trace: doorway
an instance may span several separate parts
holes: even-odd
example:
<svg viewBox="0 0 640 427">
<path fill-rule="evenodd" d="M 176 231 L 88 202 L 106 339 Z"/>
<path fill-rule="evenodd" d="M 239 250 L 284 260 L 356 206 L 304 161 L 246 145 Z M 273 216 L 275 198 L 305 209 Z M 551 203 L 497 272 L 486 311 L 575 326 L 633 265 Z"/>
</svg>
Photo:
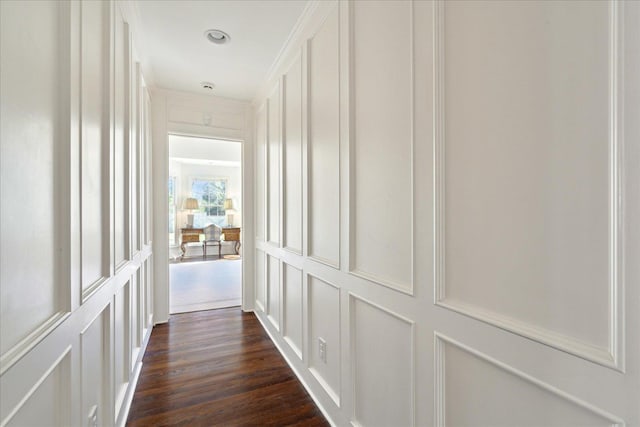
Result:
<svg viewBox="0 0 640 427">
<path fill-rule="evenodd" d="M 242 143 L 231 141 L 169 134 L 168 188 L 169 292 L 170 314 L 239 306 L 242 301 L 242 248 L 240 242 L 242 227 Z"/>
</svg>

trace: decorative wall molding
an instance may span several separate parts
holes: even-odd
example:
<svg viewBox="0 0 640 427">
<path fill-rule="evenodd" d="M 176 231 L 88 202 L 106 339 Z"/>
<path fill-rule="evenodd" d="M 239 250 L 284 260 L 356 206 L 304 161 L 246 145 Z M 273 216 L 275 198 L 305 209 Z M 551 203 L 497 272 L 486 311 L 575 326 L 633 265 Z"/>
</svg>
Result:
<svg viewBox="0 0 640 427">
<path fill-rule="evenodd" d="M 446 396 L 445 392 L 446 388 L 446 346 L 451 345 L 456 347 L 472 356 L 490 364 L 507 373 L 515 376 L 521 380 L 537 387 L 563 400 L 573 404 L 609 421 L 615 426 L 624 427 L 625 423 L 622 419 L 595 406 L 519 370 L 514 367 L 489 356 L 434 330 L 435 372 L 434 371 L 435 384 L 434 396 L 435 400 L 434 422 L 437 427 L 444 427 L 446 424 Z"/>
<path fill-rule="evenodd" d="M 296 344 L 290 336 L 291 334 L 287 325 L 288 321 L 287 310 L 288 312 L 288 283 L 290 279 L 287 273 L 287 266 L 299 273 L 300 285 L 300 299 L 298 307 L 300 320 L 302 324 L 304 318 L 303 301 L 303 271 L 295 266 L 284 261 L 281 261 L 281 276 L 282 288 L 281 298 L 283 303 L 282 306 L 282 336 L 285 341 L 300 360 L 303 360 L 302 348 L 304 340 L 304 327 L 301 326 L 300 331 L 301 335 L 300 337 L 301 341 L 300 344 Z"/>
<path fill-rule="evenodd" d="M 266 238 L 267 242 L 277 247 L 281 246 L 282 227 L 281 220 L 282 196 L 281 192 L 282 186 L 282 133 L 283 89 L 282 80 L 278 80 L 266 102 L 267 107 L 266 114 L 267 131 L 266 148 L 266 226 Z M 272 149 L 273 144 L 277 144 L 277 156 L 273 156 Z M 272 140 L 273 132 L 277 130 L 277 141 Z M 274 193 L 275 189 L 277 192 L 277 202 L 271 199 L 276 197 Z M 272 121 L 272 117 L 276 118 L 275 130 Z M 272 211 L 273 208 L 277 209 L 277 215 Z M 276 174 L 277 182 L 274 182 L 274 173 Z M 274 168 L 274 159 L 277 163 Z M 276 233 L 274 227 L 278 228 Z"/>
<path fill-rule="evenodd" d="M 304 105 L 303 88 L 305 84 L 303 61 L 303 52 L 301 48 L 287 68 L 287 72 L 282 77 L 283 96 L 282 119 L 283 124 L 282 129 L 282 155 L 281 159 L 282 167 L 282 186 L 281 190 L 282 210 L 281 220 L 282 240 L 282 248 L 302 256 L 304 243 L 302 238 L 303 230 L 303 223 L 304 211 L 303 207 L 304 191 L 304 185 L 300 184 L 298 197 L 300 198 L 300 205 L 298 210 L 300 226 L 298 233 L 300 236 L 300 244 L 298 248 L 290 244 L 292 239 L 288 235 L 286 225 L 289 217 L 288 213 L 287 202 L 291 196 L 287 183 L 288 179 L 287 172 L 288 165 L 295 160 L 299 160 L 297 165 L 300 173 L 300 181 L 303 177 L 302 159 L 304 156 L 304 145 L 303 141 L 305 132 L 305 123 L 303 119 L 305 112 L 303 106 Z M 288 101 L 289 93 L 294 92 L 295 88 L 290 87 L 289 73 L 292 71 L 292 67 L 299 63 L 300 65 L 300 91 L 299 96 L 300 106 L 300 136 L 299 146 L 300 152 L 300 159 L 288 159 L 287 152 L 287 148 L 290 144 L 289 140 L 288 123 Z"/>
<path fill-rule="evenodd" d="M 283 302 L 282 299 L 282 280 L 281 261 L 276 257 L 272 255 L 267 255 L 266 269 L 267 285 L 267 301 L 266 305 L 267 311 L 267 317 L 277 331 L 281 333 L 281 318 Z M 278 266 L 277 279 L 276 283 L 273 283 L 272 278 L 272 260 Z M 272 297 L 274 286 L 277 292 L 277 298 L 275 302 Z"/>
<path fill-rule="evenodd" d="M 325 380 L 322 376 L 319 371 L 310 366 L 309 371 L 315 379 L 321 386 L 327 395 L 328 395 L 338 408 L 342 407 L 341 406 L 341 402 L 340 395 L 335 392 L 332 388 Z"/>
<path fill-rule="evenodd" d="M 266 285 L 267 281 L 266 256 L 265 252 L 260 249 L 256 248 L 256 259 L 255 276 L 254 281 L 256 288 L 255 297 L 256 295 L 255 303 L 259 310 L 266 313 L 267 307 L 267 290 Z M 258 260 L 261 260 L 262 264 L 262 268 L 258 268 Z M 260 285 L 262 289 L 257 289 Z M 262 296 L 263 300 L 260 299 Z"/>
<path fill-rule="evenodd" d="M 623 170 L 622 96 L 624 92 L 622 67 L 623 55 L 619 41 L 622 36 L 622 27 L 620 21 L 622 2 L 609 0 L 609 139 L 608 143 L 609 159 L 609 284 L 609 343 L 605 349 L 567 335 L 466 303 L 448 298 L 446 290 L 446 278 L 445 243 L 446 239 L 445 166 L 446 125 L 445 118 L 445 1 L 438 0 L 433 3 L 434 77 L 433 83 L 434 97 L 434 139 L 433 143 L 434 163 L 434 304 L 443 308 L 454 311 L 568 353 L 624 373 L 623 343 L 624 301 L 622 271 L 624 263 L 623 244 L 623 209 L 625 196 L 621 185 Z"/>
<path fill-rule="evenodd" d="M 411 425 L 416 425 L 416 380 L 417 376 L 416 367 L 415 322 L 408 318 L 352 292 L 348 292 L 349 300 L 349 326 L 350 330 L 349 334 L 351 355 L 351 389 L 353 405 L 352 414 L 352 425 L 361 425 L 356 418 L 357 406 L 357 386 L 356 382 L 357 364 L 358 356 L 356 346 L 356 340 L 357 332 L 355 315 L 355 305 L 358 301 L 371 307 L 391 318 L 402 322 L 408 325 L 410 329 L 411 339 L 411 348 L 408 350 L 411 358 L 410 373 L 411 383 L 410 387 L 411 393 L 410 411 Z"/>
<path fill-rule="evenodd" d="M 356 265 L 355 255 L 357 251 L 355 234 L 356 212 L 354 200 L 356 192 L 356 181 L 354 175 L 356 158 L 355 151 L 355 146 L 357 139 L 357 133 L 353 121 L 357 113 L 354 109 L 356 92 L 354 83 L 355 57 L 354 43 L 355 38 L 354 11 L 354 2 L 349 2 L 345 9 L 348 14 L 348 39 L 349 61 L 348 65 L 349 75 L 348 99 L 350 108 L 349 115 L 351 122 L 349 126 L 349 195 L 349 273 L 379 285 L 384 286 L 408 295 L 414 296 L 415 278 L 415 162 L 415 126 L 416 120 L 415 101 L 415 25 L 414 0 L 410 0 L 410 16 L 409 20 L 410 30 L 410 55 L 409 64 L 411 97 L 410 102 L 410 155 L 411 159 L 410 170 L 411 187 L 410 192 L 410 227 L 406 234 L 411 246 L 410 253 L 411 262 L 410 283 L 401 283 L 394 279 L 363 270 Z"/>
<path fill-rule="evenodd" d="M 339 286 L 313 274 L 307 273 L 303 280 L 303 284 L 306 290 L 306 305 L 307 309 L 305 315 L 306 320 L 305 341 L 307 347 L 306 354 L 310 355 L 315 343 L 309 342 L 313 336 L 312 331 L 313 327 L 312 320 L 312 301 L 310 289 L 312 287 L 311 283 L 312 279 L 316 279 L 323 284 L 335 289 L 338 293 L 337 311 L 341 314 L 340 288 Z M 308 370 L 325 392 L 339 409 L 341 406 L 341 393 L 340 389 L 341 385 L 338 386 L 338 390 L 336 390 L 329 384 L 320 371 L 311 366 L 311 356 L 306 358 L 306 365 Z M 342 372 L 342 364 L 341 357 L 338 357 L 338 372 Z M 339 329 L 339 336 L 338 343 L 341 343 L 341 337 L 342 333 Z M 338 355 L 342 351 L 338 349 Z"/>
<path fill-rule="evenodd" d="M 15 364 L 22 357 L 29 352 L 41 342 L 49 333 L 55 329 L 69 317 L 71 313 L 62 311 L 53 315 L 45 322 L 10 349 L 5 352 L 0 358 L 0 375 L 1 375 Z"/>
<path fill-rule="evenodd" d="M 311 105 L 313 101 L 312 82 L 313 72 L 313 41 L 330 19 L 333 13 L 337 13 L 338 39 L 336 55 L 337 61 L 338 79 L 336 83 L 338 88 L 338 101 L 335 107 L 338 112 L 338 121 L 337 125 L 338 133 L 336 166 L 337 170 L 337 202 L 335 207 L 340 217 L 342 199 L 341 176 L 342 172 L 340 166 L 342 161 L 340 149 L 342 137 L 340 131 L 340 119 L 342 107 L 340 103 L 340 74 L 342 67 L 339 49 L 340 45 L 340 17 L 341 9 L 338 2 L 327 2 L 327 9 L 319 21 L 317 31 L 309 36 L 303 45 L 303 92 L 302 97 L 305 107 L 303 119 L 303 180 L 304 184 L 303 191 L 306 207 L 303 217 L 303 234 L 305 238 L 303 242 L 304 253 L 311 259 L 336 269 L 340 269 L 341 252 L 340 237 L 342 233 L 342 227 L 339 219 L 335 224 L 335 237 L 337 253 L 335 259 L 330 259 L 314 252 L 314 225 L 313 218 L 314 214 L 313 203 L 314 194 L 312 189 L 313 181 L 313 158 L 312 153 L 314 142 L 312 135 L 313 128 L 319 127 L 312 119 L 313 109 Z"/>
<path fill-rule="evenodd" d="M 291 59 L 292 53 L 308 38 L 312 36 L 315 31 L 332 7 L 336 0 L 311 0 L 308 3 L 271 66 L 263 85 L 259 89 L 251 104 L 256 105 L 266 97 L 274 81 L 280 78 L 282 70 Z"/>
<path fill-rule="evenodd" d="M 85 175 L 86 171 L 95 165 L 88 165 L 85 156 L 85 147 L 89 144 L 85 121 L 85 111 L 87 100 L 90 95 L 84 88 L 90 83 L 85 81 L 87 74 L 84 69 L 85 64 L 82 60 L 85 47 L 85 39 L 82 29 L 79 34 L 80 52 L 79 51 L 80 83 L 81 90 L 76 93 L 80 96 L 78 124 L 80 152 L 79 166 L 80 186 L 80 234 L 82 239 L 80 260 L 81 267 L 82 304 L 99 289 L 100 289 L 112 274 L 113 250 L 113 240 L 111 236 L 113 225 L 112 195 L 113 187 L 113 107 L 114 80 L 112 66 L 114 62 L 114 50 L 115 12 L 114 5 L 110 3 L 102 3 L 103 13 L 103 24 L 107 29 L 106 33 L 101 36 L 108 38 L 107 48 L 101 52 L 101 86 L 102 96 L 100 104 L 100 135 L 101 155 L 100 162 L 102 167 L 99 186 L 102 191 L 101 198 L 101 208 L 102 214 L 100 227 L 101 265 L 101 274 L 96 277 L 88 278 L 85 271 L 86 251 L 86 245 L 84 236 L 86 221 L 88 217 L 85 212 L 85 201 L 86 197 L 84 181 L 91 181 Z M 83 9 L 89 6 L 85 3 L 79 5 L 81 23 L 84 21 Z M 87 28 L 87 25 L 81 25 L 81 29 Z M 105 212 L 105 205 L 110 207 Z"/>
<path fill-rule="evenodd" d="M 289 346 L 294 353 L 301 361 L 303 360 L 303 356 L 302 351 L 289 337 L 285 336 L 283 338 L 284 340 Z"/>
<path fill-rule="evenodd" d="M 104 354 L 108 355 L 112 355 L 111 330 L 111 311 L 112 305 L 111 301 L 107 301 L 98 312 L 86 325 L 80 332 L 80 364 L 81 390 L 82 399 L 80 403 L 84 413 L 85 405 L 88 400 L 86 387 L 87 383 L 92 383 L 88 379 L 84 368 L 92 362 L 97 362 L 101 368 L 101 384 L 91 384 L 91 388 L 94 390 L 98 388 L 98 396 L 102 396 L 102 401 L 98 401 L 96 411 L 100 420 L 107 419 L 110 409 L 113 405 L 111 401 L 111 376 L 112 366 L 109 359 L 102 357 L 98 360 L 91 360 L 91 356 L 87 353 L 93 344 L 90 340 L 89 332 L 98 319 L 104 322 L 100 326 L 100 338 L 102 342 Z"/>
<path fill-rule="evenodd" d="M 257 213 L 255 217 L 256 224 L 255 226 L 256 234 L 255 238 L 256 242 L 266 241 L 267 219 L 267 203 L 266 199 L 267 191 L 267 181 L 266 177 L 267 165 L 267 156 L 266 152 L 267 148 L 268 118 L 268 103 L 266 100 L 256 109 L 255 118 L 255 135 L 256 145 L 255 166 L 256 174 L 255 178 L 256 200 L 256 209 Z M 260 126 L 262 121 L 265 126 Z M 262 151 L 262 159 L 259 157 Z"/>
<path fill-rule="evenodd" d="M 38 116 L 42 124 L 56 132 L 53 154 L 53 204 L 42 201 L 42 209 L 50 211 L 56 222 L 54 251 L 57 265 L 51 270 L 41 262 L 32 262 L 31 266 L 42 278 L 53 277 L 40 284 L 43 292 L 53 291 L 52 313 L 42 313 L 46 320 L 0 357 L 0 425 L 23 422 L 24 415 L 34 424 L 85 425 L 87 421 L 82 405 L 86 397 L 82 392 L 83 346 L 87 346 L 87 330 L 98 318 L 102 319 L 102 335 L 109 349 L 90 361 L 90 365 L 103 365 L 108 372 L 99 411 L 100 425 L 124 425 L 146 345 L 150 336 L 153 318 L 151 303 L 153 279 L 150 269 L 153 257 L 149 233 L 150 167 L 151 144 L 148 133 L 148 101 L 133 53 L 128 23 L 122 19 L 120 4 L 114 0 L 96 3 L 61 0 L 23 23 L 34 27 L 43 19 L 51 21 L 58 16 L 57 30 L 42 33 L 48 44 L 36 43 L 50 49 L 43 70 L 30 67 L 29 58 L 20 59 L 18 65 L 25 67 L 24 75 L 3 76 L 2 85 L 19 85 L 25 98 L 40 97 L 37 86 L 24 83 L 32 73 L 60 77 L 59 86 L 46 89 L 56 92 L 55 110 Z M 112 347 L 116 327 L 111 304 L 118 293 L 126 292 L 127 315 L 137 317 L 123 320 L 126 330 L 121 330 L 122 360 L 116 360 Z M 120 408 L 115 406 L 112 366 L 119 363 L 129 379 Z M 30 11 L 28 2 L 13 4 L 11 12 L 20 16 Z M 27 53 L 23 41 L 7 39 L 7 47 Z M 19 327 L 24 320 L 17 318 L 2 324 L 8 328 Z M 17 299 L 11 305 L 24 312 L 29 309 Z M 22 222 L 29 223 L 34 214 L 27 210 Z M 116 209 L 120 216 L 119 229 L 114 226 Z M 138 288 L 125 286 L 135 276 Z M 21 165 L 15 161 L 8 170 L 20 170 Z M 25 145 L 24 153 L 41 155 Z M 20 291 L 24 296 L 34 298 L 26 288 Z M 134 222 L 141 225 L 137 231 L 141 234 L 134 235 Z M 118 241 L 117 261 L 114 247 Z"/>
<path fill-rule="evenodd" d="M 65 350 L 56 359 L 39 379 L 29 390 L 12 410 L 8 412 L 7 416 L 0 421 L 0 426 L 6 426 L 15 416 L 26 403 L 57 368 L 60 367 L 65 360 L 69 363 L 69 358 L 73 347 L 67 346 Z M 57 409 L 68 419 L 69 418 L 70 404 L 69 399 L 71 383 L 70 385 L 70 379 L 62 377 L 60 386 L 61 390 L 60 395 L 67 401 L 67 407 L 59 408 Z"/>
</svg>

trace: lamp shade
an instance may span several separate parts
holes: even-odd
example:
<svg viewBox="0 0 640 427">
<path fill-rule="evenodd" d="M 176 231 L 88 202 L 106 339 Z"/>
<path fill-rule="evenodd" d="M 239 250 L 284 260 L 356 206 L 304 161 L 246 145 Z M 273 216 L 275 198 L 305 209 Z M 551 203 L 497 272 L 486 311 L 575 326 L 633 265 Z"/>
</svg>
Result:
<svg viewBox="0 0 640 427">
<path fill-rule="evenodd" d="M 224 209 L 227 210 L 232 210 L 234 209 L 234 205 L 233 200 L 234 199 L 228 198 L 224 200 Z"/>
<path fill-rule="evenodd" d="M 183 203 L 183 204 L 182 208 L 186 210 L 195 210 L 199 209 L 198 200 L 195 198 L 186 198 Z"/>
</svg>

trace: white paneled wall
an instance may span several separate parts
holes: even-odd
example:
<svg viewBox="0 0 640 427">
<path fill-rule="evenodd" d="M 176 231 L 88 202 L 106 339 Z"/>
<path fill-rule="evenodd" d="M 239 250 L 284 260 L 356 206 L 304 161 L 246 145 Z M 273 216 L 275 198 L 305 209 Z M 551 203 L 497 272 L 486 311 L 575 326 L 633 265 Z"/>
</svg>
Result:
<svg viewBox="0 0 640 427">
<path fill-rule="evenodd" d="M 267 112 L 267 148 L 266 153 L 267 157 L 267 190 L 266 194 L 267 208 L 267 241 L 278 247 L 280 239 L 281 184 L 280 175 L 280 169 L 282 152 L 281 125 L 281 87 L 278 83 L 268 99 Z"/>
<path fill-rule="evenodd" d="M 2 6 L 1 20 L 2 34 L 0 50 L 2 64 L 1 81 L 2 97 L 1 124 L 1 212 L 2 226 L 0 275 L 2 283 L 0 320 L 2 324 L 0 346 L 3 361 L 20 352 L 23 346 L 21 342 L 32 334 L 40 334 L 58 322 L 68 310 L 68 271 L 61 271 L 60 266 L 65 260 L 59 250 L 66 229 L 64 217 L 69 217 L 69 208 L 58 201 L 54 189 L 62 184 L 69 161 L 59 149 L 60 140 L 68 131 L 65 115 L 60 113 L 60 105 L 68 104 L 68 97 L 64 92 L 68 85 L 62 76 L 69 72 L 70 65 L 63 59 L 69 55 L 68 38 L 63 29 L 69 26 L 69 12 L 52 3 L 42 5 L 27 3 L 23 5 L 13 2 L 4 2 Z M 29 34 L 36 31 L 50 35 L 37 43 L 29 38 Z M 11 43 L 11 40 L 24 40 L 24 45 Z M 46 207 L 44 214 L 36 214 L 42 206 Z M 25 211 L 33 213 L 26 222 Z M 51 73 L 41 74 L 42 69 L 50 69 Z M 40 268 L 31 268 L 35 259 Z M 35 117 L 42 117 L 38 124 L 34 123 Z"/>
<path fill-rule="evenodd" d="M 302 165 L 303 135 L 303 79 L 302 56 L 298 55 L 284 77 L 284 103 L 283 110 L 284 120 L 283 159 L 283 220 L 284 227 L 283 232 L 283 246 L 299 254 L 302 254 L 302 205 L 303 169 Z"/>
<path fill-rule="evenodd" d="M 319 30 L 308 42 L 305 57 L 307 61 L 307 91 L 306 95 L 308 124 L 306 151 L 307 157 L 307 229 L 308 242 L 307 255 L 335 267 L 339 266 L 339 212 L 340 208 L 339 163 L 339 116 L 341 111 L 339 85 L 338 10 L 335 6 Z"/>
<path fill-rule="evenodd" d="M 2 68 L 0 90 L 2 94 L 1 128 L 2 241 L 0 349 L 0 426 L 94 425 L 91 416 L 95 414 L 96 426 L 124 425 L 152 324 L 150 182 L 149 96 L 140 70 L 128 20 L 132 13 L 124 2 L 64 1 L 0 2 Z"/>
<path fill-rule="evenodd" d="M 274 70 L 254 100 L 256 132 L 256 220 L 255 305 L 258 318 L 325 414 L 335 425 L 374 426 L 439 425 L 640 425 L 640 262 L 640 121 L 640 4 L 632 2 L 354 1 L 311 1 Z"/>
<path fill-rule="evenodd" d="M 409 292 L 413 290 L 413 162 L 414 128 L 425 124 L 416 122 L 414 108 L 414 80 L 424 78 L 414 72 L 414 58 L 426 55 L 423 40 L 414 40 L 414 26 L 425 24 L 424 16 L 414 11 L 411 1 L 383 2 L 374 7 L 364 2 L 354 2 L 351 26 L 353 49 L 353 96 L 352 133 L 350 143 L 352 155 L 350 173 L 351 191 L 350 195 L 351 271 L 375 282 Z M 374 49 L 370 40 L 376 37 L 382 27 L 392 29 L 394 36 L 382 39 Z M 385 60 L 381 63 L 379 50 L 385 51 Z"/>
<path fill-rule="evenodd" d="M 283 275 L 282 279 L 283 285 L 283 321 L 284 325 L 283 330 L 283 336 L 299 358 L 302 358 L 303 338 L 303 301 L 302 270 L 283 262 Z"/>
<path fill-rule="evenodd" d="M 80 63 L 80 83 L 78 112 L 80 131 L 80 182 L 81 194 L 80 201 L 82 282 L 83 300 L 110 275 L 111 239 L 110 235 L 111 207 L 110 159 L 107 163 L 105 156 L 111 156 L 111 98 L 112 86 L 110 69 L 112 24 L 111 7 L 107 2 L 85 2 L 80 9 L 80 34 L 77 42 L 81 48 Z"/>
<path fill-rule="evenodd" d="M 267 255 L 267 311 L 268 317 L 274 327 L 280 331 L 281 308 L 282 304 L 281 297 L 280 262 L 279 260 L 273 256 Z"/>
</svg>

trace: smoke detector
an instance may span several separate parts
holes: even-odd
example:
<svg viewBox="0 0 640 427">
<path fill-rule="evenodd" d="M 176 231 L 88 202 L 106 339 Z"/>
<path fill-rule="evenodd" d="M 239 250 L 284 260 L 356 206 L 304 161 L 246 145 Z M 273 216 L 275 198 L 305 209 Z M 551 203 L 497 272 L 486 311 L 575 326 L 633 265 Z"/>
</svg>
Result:
<svg viewBox="0 0 640 427">
<path fill-rule="evenodd" d="M 230 36 L 223 31 L 215 29 L 212 29 L 205 31 L 204 35 L 209 42 L 220 45 L 228 43 L 230 40 Z"/>
<path fill-rule="evenodd" d="M 200 84 L 203 89 L 209 90 L 213 90 L 215 86 L 213 83 L 209 82 L 201 82 Z"/>
</svg>

